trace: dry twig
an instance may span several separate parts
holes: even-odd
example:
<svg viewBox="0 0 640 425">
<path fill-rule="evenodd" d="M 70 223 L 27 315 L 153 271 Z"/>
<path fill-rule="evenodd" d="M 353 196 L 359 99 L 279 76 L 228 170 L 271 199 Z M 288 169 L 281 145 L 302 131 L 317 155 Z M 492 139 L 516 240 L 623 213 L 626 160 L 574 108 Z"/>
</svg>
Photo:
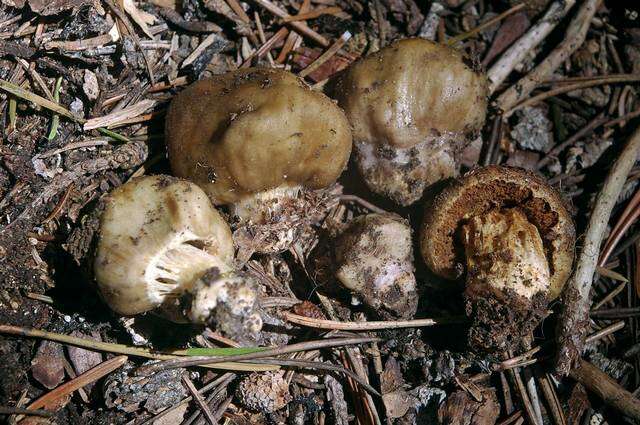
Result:
<svg viewBox="0 0 640 425">
<path fill-rule="evenodd" d="M 498 108 L 504 111 L 510 110 L 529 95 L 534 88 L 544 81 L 563 63 L 569 58 L 571 54 L 583 44 L 588 29 L 600 3 L 603 0 L 586 0 L 581 6 L 578 12 L 569 25 L 564 39 L 544 60 L 525 76 L 499 96 L 496 102 Z"/>
<path fill-rule="evenodd" d="M 330 43 L 326 38 L 314 31 L 305 24 L 299 21 L 294 21 L 286 23 L 299 33 L 310 38 L 323 47 L 328 47 Z M 252 0 L 257 4 L 276 16 L 284 19 L 292 17 L 288 13 L 268 0 Z"/>
<path fill-rule="evenodd" d="M 313 62 L 301 71 L 299 74 L 300 77 L 304 78 L 316 70 L 339 51 L 344 45 L 352 36 L 350 32 L 346 30 L 337 41 L 333 44 L 321 55 Z"/>
<path fill-rule="evenodd" d="M 466 316 L 437 319 L 421 319 L 402 321 L 379 321 L 357 322 L 344 322 L 329 320 L 317 319 L 309 317 L 297 315 L 290 312 L 283 312 L 282 314 L 287 321 L 300 325 L 318 329 L 346 330 L 349 331 L 365 331 L 389 329 L 424 327 L 447 324 L 456 324 L 467 322 Z"/>
<path fill-rule="evenodd" d="M 104 362 L 83 373 L 75 378 L 47 393 L 30 404 L 27 408 L 31 410 L 44 408 L 55 409 L 58 400 L 87 385 L 98 380 L 122 366 L 127 361 L 128 357 L 123 355 L 115 357 Z"/>
<path fill-rule="evenodd" d="M 149 349 L 129 346 L 122 344 L 117 344 L 81 338 L 35 329 L 30 329 L 16 326 L 6 325 L 0 325 L 0 334 L 4 334 L 15 335 L 34 338 L 40 338 L 89 349 L 93 350 L 153 359 L 158 360 L 165 360 L 181 358 L 181 356 L 155 352 Z M 217 362 L 216 367 L 210 366 L 213 368 L 225 369 L 227 370 L 258 371 L 274 370 L 274 367 L 260 365 L 256 365 L 222 362 Z"/>
<path fill-rule="evenodd" d="M 500 85 L 509 75 L 518 64 L 522 63 L 528 53 L 541 43 L 562 19 L 575 3 L 575 0 L 557 0 L 552 3 L 542 18 L 508 49 L 503 54 L 497 62 L 491 67 L 487 73 L 490 85 L 490 93 L 494 93 Z"/>
<path fill-rule="evenodd" d="M 217 425 L 217 422 L 206 401 L 198 391 L 195 387 L 193 383 L 185 373 L 182 378 L 183 383 L 190 393 L 195 400 L 210 425 Z"/>
<path fill-rule="evenodd" d="M 571 370 L 570 376 L 574 379 L 581 383 L 589 390 L 593 392 L 607 404 L 636 421 L 640 421 L 640 400 L 635 397 L 629 392 L 623 388 L 607 374 L 592 364 L 580 358 L 575 368 Z"/>
<path fill-rule="evenodd" d="M 611 169 L 598 196 L 585 234 L 583 246 L 574 271 L 564 290 L 564 308 L 562 313 L 558 335 L 558 355 L 556 367 L 557 371 L 564 375 L 568 374 L 572 364 L 581 356 L 584 343 L 584 339 L 589 327 L 588 315 L 590 304 L 589 295 L 599 255 L 599 250 L 603 235 L 613 208 L 629 173 L 634 164 L 640 149 L 640 128 L 634 132 Z"/>
</svg>

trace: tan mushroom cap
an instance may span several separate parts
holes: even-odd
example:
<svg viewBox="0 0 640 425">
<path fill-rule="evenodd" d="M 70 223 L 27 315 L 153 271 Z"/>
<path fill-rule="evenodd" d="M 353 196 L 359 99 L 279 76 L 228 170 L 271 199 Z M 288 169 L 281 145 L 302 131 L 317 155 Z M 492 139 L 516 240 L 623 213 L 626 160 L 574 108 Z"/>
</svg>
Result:
<svg viewBox="0 0 640 425">
<path fill-rule="evenodd" d="M 166 122 L 166 136 L 171 167 L 176 176 L 190 179 L 202 187 L 216 204 L 234 203 L 251 194 L 283 186 L 301 186 L 312 189 L 324 188 L 335 182 L 347 164 L 351 149 L 351 130 L 343 111 L 329 98 L 306 87 L 302 81 L 292 74 L 281 70 L 254 68 L 235 71 L 193 84 L 174 98 L 168 112 Z"/>
<path fill-rule="evenodd" d="M 168 296 L 181 294 L 189 289 L 196 279 L 211 267 L 217 267 L 223 272 L 227 271 L 233 260 L 234 248 L 230 229 L 222 217 L 213 207 L 206 194 L 193 183 L 168 176 L 146 176 L 131 181 L 113 190 L 107 198 L 100 222 L 100 231 L 94 263 L 95 279 L 105 300 L 113 310 L 124 315 L 138 314 L 159 307 Z"/>
<path fill-rule="evenodd" d="M 550 298 L 555 299 L 560 293 L 571 272 L 574 257 L 575 229 L 572 219 L 560 194 L 546 183 L 541 177 L 523 169 L 501 166 L 487 166 L 472 171 L 453 181 L 425 206 L 425 214 L 420 239 L 422 256 L 431 270 L 439 276 L 452 280 L 457 278 L 463 261 L 461 248 L 456 241 L 461 224 L 470 218 L 487 212 L 494 208 L 519 208 L 531 223 L 535 225 L 542 239 L 546 256 L 550 266 Z"/>
<path fill-rule="evenodd" d="M 461 53 L 449 47 L 422 39 L 412 38 L 397 41 L 351 65 L 337 83 L 335 95 L 353 126 L 354 141 L 405 148 L 412 147 L 428 138 L 445 133 L 467 134 L 479 132 L 484 122 L 487 105 L 488 88 L 486 76 L 470 67 Z"/>
</svg>

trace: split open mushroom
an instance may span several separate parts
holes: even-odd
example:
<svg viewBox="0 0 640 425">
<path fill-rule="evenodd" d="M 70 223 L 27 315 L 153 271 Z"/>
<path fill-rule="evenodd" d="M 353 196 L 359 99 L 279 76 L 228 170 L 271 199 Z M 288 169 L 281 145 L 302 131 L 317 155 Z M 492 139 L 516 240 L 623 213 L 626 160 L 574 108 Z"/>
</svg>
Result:
<svg viewBox="0 0 640 425">
<path fill-rule="evenodd" d="M 148 176 L 133 180 L 113 190 L 108 196 L 102 213 L 94 262 L 95 278 L 102 296 L 112 309 L 121 315 L 133 315 L 155 310 L 174 321 L 191 321 L 197 323 L 215 322 L 216 326 L 227 333 L 242 338 L 247 332 L 254 333 L 261 328 L 261 319 L 257 311 L 257 296 L 254 282 L 234 270 L 234 249 L 231 232 L 227 223 L 211 204 L 206 194 L 194 183 L 168 176 Z"/>
<path fill-rule="evenodd" d="M 571 272 L 574 254 L 575 228 L 562 197 L 540 177 L 522 169 L 500 166 L 489 166 L 474 170 L 453 181 L 426 205 L 420 243 L 422 255 L 429 268 L 437 275 L 450 280 L 465 278 L 465 298 L 467 313 L 472 319 L 469 342 L 473 347 L 490 350 L 510 348 L 531 332 L 546 314 L 548 302 L 558 297 Z"/>
<path fill-rule="evenodd" d="M 457 154 L 478 134 L 484 122 L 487 106 L 487 78 L 456 50 L 424 39 L 405 39 L 393 43 L 350 66 L 334 85 L 333 93 L 352 125 L 357 165 L 366 183 L 372 191 L 390 198 L 396 203 L 407 206 L 420 199 L 425 188 L 436 181 L 457 174 Z"/>
<path fill-rule="evenodd" d="M 333 184 L 346 166 L 351 150 L 352 139 L 349 124 L 342 110 L 329 98 L 308 88 L 299 78 L 288 72 L 274 69 L 253 68 L 235 71 L 193 84 L 174 98 L 167 114 L 166 133 L 170 163 L 175 175 L 195 182 L 207 193 L 215 205 L 229 205 L 231 213 L 239 220 L 239 227 L 247 229 L 251 239 L 255 241 L 254 251 L 271 253 L 285 250 L 295 240 L 305 224 L 314 220 L 326 194 L 324 190 Z"/>
<path fill-rule="evenodd" d="M 412 230 L 407 222 L 398 217 L 384 214 L 368 214 L 354 218 L 334 241 L 335 276 L 357 298 L 386 318 L 412 318 L 417 309 L 417 294 L 413 260 Z"/>
</svg>

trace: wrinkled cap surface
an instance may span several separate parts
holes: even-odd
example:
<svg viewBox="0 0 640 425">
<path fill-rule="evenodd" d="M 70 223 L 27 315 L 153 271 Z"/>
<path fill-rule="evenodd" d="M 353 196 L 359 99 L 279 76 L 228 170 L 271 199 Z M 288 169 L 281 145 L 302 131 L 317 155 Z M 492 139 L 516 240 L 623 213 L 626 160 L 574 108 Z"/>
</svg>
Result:
<svg viewBox="0 0 640 425">
<path fill-rule="evenodd" d="M 476 169 L 453 181 L 426 205 L 420 240 L 422 256 L 431 270 L 439 276 L 449 279 L 459 278 L 464 260 L 464 250 L 459 241 L 461 226 L 473 217 L 481 215 L 495 208 L 518 208 L 537 229 L 542 240 L 550 271 L 550 298 L 554 300 L 560 293 L 571 272 L 574 255 L 575 237 L 575 229 L 572 219 L 560 194 L 552 188 L 539 176 L 522 169 L 502 166 L 489 166 Z"/>
<path fill-rule="evenodd" d="M 274 69 L 253 68 L 235 71 L 193 84 L 174 98 L 168 112 L 166 122 L 166 136 L 171 167 L 176 176 L 190 179 L 202 187 L 216 204 L 233 203 L 248 195 L 282 186 L 302 186 L 312 189 L 324 188 L 334 182 L 346 166 L 351 150 L 351 131 L 343 111 L 323 94 L 310 90 L 294 74 Z"/>
<path fill-rule="evenodd" d="M 414 38 L 397 41 L 351 65 L 336 84 L 335 95 L 353 126 L 353 136 L 355 141 L 405 148 L 411 147 L 432 137 L 447 133 L 466 134 L 477 133 L 482 127 L 486 113 L 488 93 L 486 75 L 473 69 L 457 50 L 426 40 Z"/>
<path fill-rule="evenodd" d="M 99 236 L 94 264 L 95 277 L 102 295 L 111 308 L 120 314 L 129 315 L 148 311 L 161 305 L 165 297 L 182 293 L 206 270 L 215 266 L 225 272 L 233 260 L 234 248 L 230 229 L 220 214 L 214 209 L 205 193 L 193 183 L 168 176 L 147 176 L 135 179 L 115 189 L 108 195 L 105 208 L 101 216 Z"/>
</svg>

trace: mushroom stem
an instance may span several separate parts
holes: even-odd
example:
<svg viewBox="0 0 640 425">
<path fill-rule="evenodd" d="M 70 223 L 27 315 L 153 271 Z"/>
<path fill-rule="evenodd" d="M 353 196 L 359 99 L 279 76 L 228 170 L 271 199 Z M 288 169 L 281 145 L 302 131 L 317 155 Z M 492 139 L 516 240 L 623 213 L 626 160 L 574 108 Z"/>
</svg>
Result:
<svg viewBox="0 0 640 425">
<path fill-rule="evenodd" d="M 293 186 L 282 186 L 248 195 L 230 206 L 230 210 L 231 214 L 239 218 L 242 223 L 262 224 L 277 221 L 277 215 L 282 212 L 288 207 L 293 206 L 293 201 L 299 197 L 303 187 L 296 185 Z"/>
<path fill-rule="evenodd" d="M 465 297 L 467 312 L 473 322 L 470 331 L 469 341 L 471 346 L 489 350 L 511 348 L 514 342 L 523 335 L 528 335 L 545 315 L 550 292 L 550 270 L 540 235 L 536 226 L 529 222 L 523 212 L 515 207 L 508 209 L 493 209 L 484 214 L 472 217 L 462 228 L 462 240 L 465 251 L 467 266 Z"/>
<path fill-rule="evenodd" d="M 423 142 L 411 147 L 405 148 L 377 145 L 361 142 L 355 144 L 358 166 L 366 182 L 371 189 L 380 191 L 400 205 L 409 205 L 421 198 L 425 188 L 434 183 L 445 178 L 451 177 L 457 174 L 456 158 L 450 147 L 445 146 L 445 142 L 454 138 L 453 134 L 434 138 L 429 138 Z"/>
</svg>

